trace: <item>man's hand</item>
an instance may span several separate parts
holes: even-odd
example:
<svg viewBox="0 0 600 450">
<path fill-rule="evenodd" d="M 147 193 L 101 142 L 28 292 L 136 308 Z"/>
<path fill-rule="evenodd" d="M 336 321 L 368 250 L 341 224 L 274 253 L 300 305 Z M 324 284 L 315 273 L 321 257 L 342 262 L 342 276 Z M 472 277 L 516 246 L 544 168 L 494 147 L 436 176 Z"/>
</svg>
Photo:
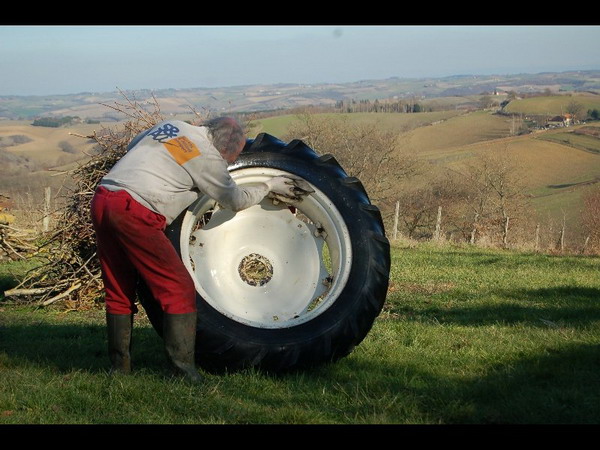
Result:
<svg viewBox="0 0 600 450">
<path fill-rule="evenodd" d="M 268 197 L 274 199 L 284 202 L 299 201 L 305 196 L 315 191 L 310 187 L 308 183 L 301 179 L 289 176 L 277 176 L 266 182 L 270 192 L 269 192 Z"/>
<path fill-rule="evenodd" d="M 288 177 L 282 176 L 278 176 L 273 178 L 266 182 L 270 192 L 271 193 L 282 195 L 285 197 L 289 197 L 291 198 L 295 196 L 294 191 L 294 180 Z"/>
</svg>

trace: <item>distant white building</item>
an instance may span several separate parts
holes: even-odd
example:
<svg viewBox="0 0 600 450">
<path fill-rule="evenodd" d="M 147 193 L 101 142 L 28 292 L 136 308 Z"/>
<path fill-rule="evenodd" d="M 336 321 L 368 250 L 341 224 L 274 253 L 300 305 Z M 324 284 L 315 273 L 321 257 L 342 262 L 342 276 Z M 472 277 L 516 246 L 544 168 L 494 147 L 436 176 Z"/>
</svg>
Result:
<svg viewBox="0 0 600 450">
<path fill-rule="evenodd" d="M 573 118 L 571 114 L 566 114 L 562 115 L 554 116 L 547 121 L 547 125 L 552 126 L 568 126 L 572 124 Z"/>
</svg>

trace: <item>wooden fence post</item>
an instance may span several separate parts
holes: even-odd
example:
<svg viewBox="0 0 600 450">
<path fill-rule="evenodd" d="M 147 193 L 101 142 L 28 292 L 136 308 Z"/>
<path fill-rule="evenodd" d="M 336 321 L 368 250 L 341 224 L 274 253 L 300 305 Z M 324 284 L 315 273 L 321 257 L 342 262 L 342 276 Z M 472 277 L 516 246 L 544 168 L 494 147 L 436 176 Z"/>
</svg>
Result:
<svg viewBox="0 0 600 450">
<path fill-rule="evenodd" d="M 559 243 L 561 254 L 564 250 L 564 227 L 562 227 L 561 230 L 560 234 Z"/>
<path fill-rule="evenodd" d="M 590 236 L 588 235 L 585 240 L 583 246 L 581 253 L 584 254 L 585 254 L 590 238 Z"/>
<path fill-rule="evenodd" d="M 441 222 L 442 209 L 442 206 L 439 206 L 438 209 L 435 231 L 434 236 L 434 238 L 437 242 L 440 238 Z"/>
<path fill-rule="evenodd" d="M 565 220 L 563 217 L 563 223 L 561 228 L 559 242 L 561 254 L 564 250 L 564 244 L 565 226 Z"/>
<path fill-rule="evenodd" d="M 470 244 L 474 244 L 475 242 L 475 237 L 477 229 L 477 223 L 479 215 L 478 213 L 475 213 L 473 224 L 473 226 L 470 237 Z"/>
<path fill-rule="evenodd" d="M 399 215 L 399 201 L 396 202 L 395 211 L 394 223 L 393 232 L 393 240 L 396 240 L 397 238 L 397 234 L 398 228 L 397 230 L 398 225 Z"/>
<path fill-rule="evenodd" d="M 50 211 L 51 190 L 50 186 L 45 188 L 44 211 L 44 215 L 42 223 L 42 227 L 44 233 L 45 232 L 49 231 Z"/>
</svg>

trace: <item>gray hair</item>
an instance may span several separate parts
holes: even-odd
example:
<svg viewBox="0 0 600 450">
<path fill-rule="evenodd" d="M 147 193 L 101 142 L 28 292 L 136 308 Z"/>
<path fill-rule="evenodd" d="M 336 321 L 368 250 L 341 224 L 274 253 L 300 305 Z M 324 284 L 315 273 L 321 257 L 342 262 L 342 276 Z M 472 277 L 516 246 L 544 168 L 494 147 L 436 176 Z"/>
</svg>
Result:
<svg viewBox="0 0 600 450">
<path fill-rule="evenodd" d="M 234 154 L 246 140 L 243 128 L 233 117 L 218 117 L 205 121 L 200 125 L 208 128 L 210 137 L 214 146 L 223 154 L 226 155 Z"/>
</svg>

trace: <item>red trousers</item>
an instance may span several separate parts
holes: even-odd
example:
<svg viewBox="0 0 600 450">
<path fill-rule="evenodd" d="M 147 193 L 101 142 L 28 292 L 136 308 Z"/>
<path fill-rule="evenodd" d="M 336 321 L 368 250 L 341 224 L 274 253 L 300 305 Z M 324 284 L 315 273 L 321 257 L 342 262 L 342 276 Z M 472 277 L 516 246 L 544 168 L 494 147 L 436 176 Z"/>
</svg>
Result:
<svg viewBox="0 0 600 450">
<path fill-rule="evenodd" d="M 106 311 L 112 314 L 131 314 L 137 312 L 135 304 L 137 284 L 139 277 L 144 280 L 155 300 L 159 302 L 163 311 L 169 314 L 182 314 L 196 311 L 196 296 L 194 282 L 174 247 L 164 233 L 166 224 L 164 216 L 153 212 L 136 201 L 125 191 L 111 191 L 99 186 L 91 202 L 91 216 L 97 239 L 97 253 L 100 261 L 105 291 Z"/>
</svg>

